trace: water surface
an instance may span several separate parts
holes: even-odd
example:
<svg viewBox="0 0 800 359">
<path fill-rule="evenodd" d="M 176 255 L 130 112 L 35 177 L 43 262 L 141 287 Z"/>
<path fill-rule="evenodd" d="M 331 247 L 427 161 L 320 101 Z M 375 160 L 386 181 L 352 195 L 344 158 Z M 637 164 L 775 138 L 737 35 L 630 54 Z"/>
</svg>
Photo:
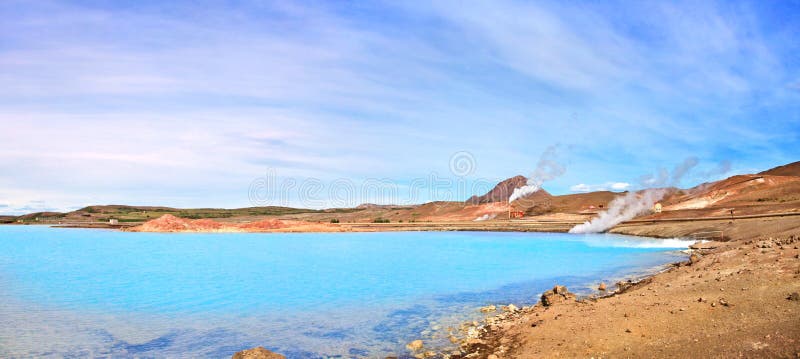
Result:
<svg viewBox="0 0 800 359">
<path fill-rule="evenodd" d="M 262 345 L 293 358 L 382 356 L 403 353 L 404 344 L 414 339 L 445 343 L 442 333 L 445 327 L 480 315 L 474 309 L 489 303 L 533 304 L 538 294 L 558 282 L 579 290 L 600 281 L 633 276 L 680 258 L 687 242 L 672 240 L 652 240 L 614 235 L 579 235 L 544 233 L 446 232 L 413 232 L 301 234 L 165 234 L 53 228 L 37 226 L 0 226 L 0 357 L 63 356 L 166 357 L 228 357 L 240 349 Z"/>
</svg>

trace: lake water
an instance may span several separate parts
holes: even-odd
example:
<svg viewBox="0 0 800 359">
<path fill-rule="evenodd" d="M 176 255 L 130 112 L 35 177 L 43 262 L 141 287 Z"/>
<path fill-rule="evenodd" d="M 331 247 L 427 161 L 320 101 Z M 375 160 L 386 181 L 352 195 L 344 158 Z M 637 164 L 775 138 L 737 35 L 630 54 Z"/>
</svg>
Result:
<svg viewBox="0 0 800 359">
<path fill-rule="evenodd" d="M 415 338 L 445 346 L 443 328 L 482 317 L 476 308 L 488 304 L 532 305 L 540 293 L 558 283 L 583 293 L 599 282 L 641 275 L 662 265 L 682 259 L 689 242 L 608 235 L 579 235 L 544 233 L 452 232 L 413 232 L 301 234 L 177 234 L 131 233 L 102 230 L 49 228 L 41 226 L 0 226 L 0 357 L 230 357 L 235 351 L 261 345 L 294 358 L 339 357 L 380 357 L 405 354 L 404 345 Z"/>
</svg>

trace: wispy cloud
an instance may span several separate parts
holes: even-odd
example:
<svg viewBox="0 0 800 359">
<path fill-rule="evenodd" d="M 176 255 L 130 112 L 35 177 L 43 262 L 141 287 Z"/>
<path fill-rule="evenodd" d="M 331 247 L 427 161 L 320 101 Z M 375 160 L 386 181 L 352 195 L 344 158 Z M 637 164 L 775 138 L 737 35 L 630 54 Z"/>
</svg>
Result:
<svg viewBox="0 0 800 359">
<path fill-rule="evenodd" d="M 0 3 L 0 170 L 1 201 L 21 208 L 28 200 L 42 198 L 63 207 L 88 201 L 231 206 L 247 205 L 247 183 L 271 167 L 284 176 L 326 178 L 395 178 L 404 181 L 433 172 L 446 174 L 451 153 L 468 150 L 479 160 L 474 176 L 496 179 L 527 172 L 548 144 L 563 143 L 575 146 L 567 174 L 547 185 L 552 193 L 571 191 L 573 183 L 601 183 L 586 188 L 612 188 L 610 184 L 635 181 L 644 168 L 671 167 L 690 155 L 708 164 L 730 159 L 727 172 L 767 167 L 796 159 L 800 94 L 791 87 L 800 77 L 798 59 L 796 5 L 777 10 L 762 2 L 595 3 L 497 1 L 490 3 L 424 3 L 314 4 L 243 2 L 236 4 L 151 3 L 132 6 L 58 1 L 16 1 Z"/>
<path fill-rule="evenodd" d="M 630 184 L 625 182 L 607 182 L 609 183 L 597 184 L 583 184 L 583 183 L 571 186 L 569 190 L 573 192 L 584 193 L 596 191 L 625 191 L 630 188 Z"/>
</svg>

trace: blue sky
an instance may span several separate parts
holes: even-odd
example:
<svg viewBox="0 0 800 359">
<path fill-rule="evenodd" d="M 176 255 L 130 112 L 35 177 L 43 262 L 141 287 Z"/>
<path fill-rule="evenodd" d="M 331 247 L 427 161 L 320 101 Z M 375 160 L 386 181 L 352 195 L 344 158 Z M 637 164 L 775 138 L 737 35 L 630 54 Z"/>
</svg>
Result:
<svg viewBox="0 0 800 359">
<path fill-rule="evenodd" d="M 145 205 L 240 207 L 255 204 L 281 204 L 318 207 L 375 202 L 421 202 L 437 199 L 464 199 L 493 181 L 533 171 L 542 153 L 555 144 L 566 173 L 543 186 L 556 194 L 592 189 L 637 187 L 642 176 L 675 167 L 689 157 L 699 162 L 679 183 L 683 188 L 736 173 L 754 172 L 800 159 L 800 1 L 703 2 L 514 2 L 285 2 L 39 1 L 0 2 L 0 214 L 54 209 L 67 210 L 90 204 L 115 203 Z M 366 180 L 390 185 L 397 194 L 390 198 L 360 191 Z M 290 189 L 267 190 L 254 204 L 252 188 L 266 177 Z M 451 157 L 466 152 L 469 171 L 452 171 Z M 341 195 L 335 185 L 351 183 L 362 196 Z"/>
</svg>

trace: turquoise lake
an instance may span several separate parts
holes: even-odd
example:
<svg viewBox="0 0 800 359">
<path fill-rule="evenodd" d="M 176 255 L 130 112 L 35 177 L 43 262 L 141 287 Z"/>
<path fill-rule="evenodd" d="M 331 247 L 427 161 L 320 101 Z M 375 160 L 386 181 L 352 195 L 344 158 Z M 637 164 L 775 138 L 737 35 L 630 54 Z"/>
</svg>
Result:
<svg viewBox="0 0 800 359">
<path fill-rule="evenodd" d="M 52 228 L 41 226 L 0 226 L 0 357 L 47 357 L 228 358 L 236 351 L 261 345 L 292 358 L 405 356 L 404 344 L 417 338 L 445 346 L 444 328 L 482 317 L 476 308 L 488 304 L 535 304 L 540 293 L 557 283 L 566 285 L 573 291 L 586 293 L 600 281 L 609 282 L 642 275 L 686 257 L 681 251 L 692 242 L 600 234 L 594 235 L 494 232 L 426 232 L 267 234 L 178 234 L 132 233 L 104 230 Z"/>
</svg>

